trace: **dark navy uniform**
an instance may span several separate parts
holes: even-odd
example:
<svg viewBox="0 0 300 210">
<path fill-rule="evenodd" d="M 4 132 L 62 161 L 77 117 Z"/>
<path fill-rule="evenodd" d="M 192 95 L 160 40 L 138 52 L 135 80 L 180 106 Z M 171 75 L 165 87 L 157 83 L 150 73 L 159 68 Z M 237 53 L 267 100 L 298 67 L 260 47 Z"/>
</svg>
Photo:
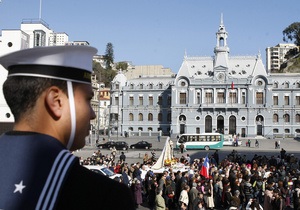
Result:
<svg viewBox="0 0 300 210">
<path fill-rule="evenodd" d="M 0 209 L 8 210 L 21 209 L 46 209 L 70 209 L 74 210 L 79 209 L 102 209 L 106 210 L 113 209 L 126 209 L 130 210 L 135 208 L 131 192 L 128 187 L 106 177 L 93 172 L 79 165 L 79 160 L 66 149 L 64 145 L 54 138 L 47 135 L 29 132 L 19 132 L 13 131 L 5 134 L 0 137 L 0 158 L 1 162 L 0 175 Z"/>
</svg>

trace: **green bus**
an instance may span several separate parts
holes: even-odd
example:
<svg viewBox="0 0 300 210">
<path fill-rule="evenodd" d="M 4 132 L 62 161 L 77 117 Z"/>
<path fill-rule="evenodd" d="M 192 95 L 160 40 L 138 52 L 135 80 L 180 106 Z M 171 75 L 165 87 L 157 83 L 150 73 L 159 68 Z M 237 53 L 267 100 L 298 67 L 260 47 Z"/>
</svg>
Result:
<svg viewBox="0 0 300 210">
<path fill-rule="evenodd" d="M 191 149 L 203 149 L 207 150 L 214 149 L 219 149 L 223 148 L 224 139 L 224 135 L 220 133 L 203 133 L 199 134 L 181 134 L 178 138 L 176 145 L 177 150 L 180 146 L 182 144 L 184 145 L 186 150 Z"/>
</svg>

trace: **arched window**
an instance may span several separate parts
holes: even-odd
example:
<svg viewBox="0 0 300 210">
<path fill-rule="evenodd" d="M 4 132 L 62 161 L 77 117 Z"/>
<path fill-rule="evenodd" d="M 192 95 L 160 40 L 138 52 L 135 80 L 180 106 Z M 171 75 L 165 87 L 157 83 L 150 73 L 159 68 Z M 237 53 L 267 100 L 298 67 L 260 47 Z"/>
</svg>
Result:
<svg viewBox="0 0 300 210">
<path fill-rule="evenodd" d="M 300 114 L 296 114 L 295 121 L 299 123 L 300 121 Z"/>
<path fill-rule="evenodd" d="M 148 127 L 148 131 L 153 131 L 153 128 L 152 127 Z"/>
<path fill-rule="evenodd" d="M 278 119 L 278 114 L 274 114 L 273 117 L 273 121 L 274 123 L 278 123 L 279 117 Z"/>
<path fill-rule="evenodd" d="M 288 114 L 284 114 L 283 117 L 284 118 L 284 122 L 287 122 L 285 123 L 290 122 L 290 115 Z"/>
<path fill-rule="evenodd" d="M 138 131 L 143 131 L 143 128 L 142 127 L 138 127 Z"/>
<path fill-rule="evenodd" d="M 134 121 L 134 115 L 131 113 L 129 113 L 129 121 Z"/>
<path fill-rule="evenodd" d="M 154 114 L 150 113 L 148 115 L 148 121 L 153 121 L 153 115 Z"/>
<path fill-rule="evenodd" d="M 143 114 L 141 113 L 139 113 L 138 118 L 139 121 L 143 121 Z"/>
<path fill-rule="evenodd" d="M 158 116 L 158 121 L 161 122 L 162 120 L 162 113 L 159 113 Z"/>
<path fill-rule="evenodd" d="M 133 127 L 129 127 L 128 129 L 129 131 L 133 131 Z"/>
<path fill-rule="evenodd" d="M 279 133 L 279 131 L 276 127 L 274 130 L 273 128 L 273 133 Z"/>
<path fill-rule="evenodd" d="M 289 88 L 289 83 L 287 82 L 285 82 L 285 88 Z"/>
</svg>

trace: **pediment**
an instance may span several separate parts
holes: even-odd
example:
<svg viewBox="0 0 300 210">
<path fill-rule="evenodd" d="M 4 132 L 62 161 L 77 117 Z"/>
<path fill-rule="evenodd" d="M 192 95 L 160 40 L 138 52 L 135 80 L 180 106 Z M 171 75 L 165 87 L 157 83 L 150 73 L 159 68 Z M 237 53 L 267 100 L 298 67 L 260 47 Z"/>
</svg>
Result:
<svg viewBox="0 0 300 210">
<path fill-rule="evenodd" d="M 220 71 L 224 71 L 227 70 L 227 67 L 220 65 L 215 67 L 214 66 L 214 70 Z"/>
</svg>

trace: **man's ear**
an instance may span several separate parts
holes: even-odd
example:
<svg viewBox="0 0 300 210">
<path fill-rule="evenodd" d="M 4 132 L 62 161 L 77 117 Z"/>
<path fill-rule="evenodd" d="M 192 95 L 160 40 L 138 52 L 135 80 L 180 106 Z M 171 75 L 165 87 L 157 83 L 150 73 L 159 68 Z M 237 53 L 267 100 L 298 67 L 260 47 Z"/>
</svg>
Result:
<svg viewBox="0 0 300 210">
<path fill-rule="evenodd" d="M 45 100 L 46 106 L 48 110 L 50 115 L 56 119 L 58 119 L 62 116 L 63 110 L 64 101 L 66 98 L 66 96 L 63 91 L 59 88 L 55 86 L 51 86 L 46 92 Z"/>
</svg>

